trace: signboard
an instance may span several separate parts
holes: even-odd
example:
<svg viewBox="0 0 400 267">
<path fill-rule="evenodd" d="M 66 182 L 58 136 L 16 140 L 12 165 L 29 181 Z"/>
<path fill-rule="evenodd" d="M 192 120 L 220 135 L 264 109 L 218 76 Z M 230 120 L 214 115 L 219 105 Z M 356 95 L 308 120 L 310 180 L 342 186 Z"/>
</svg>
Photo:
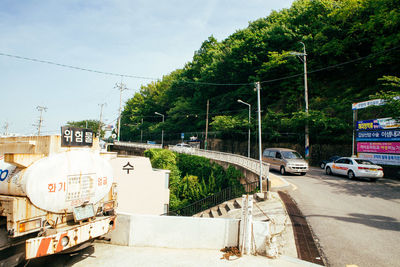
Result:
<svg viewBox="0 0 400 267">
<path fill-rule="evenodd" d="M 356 140 L 359 141 L 400 141 L 400 129 L 396 129 L 398 130 L 390 130 L 370 131 L 358 131 L 357 133 Z"/>
<path fill-rule="evenodd" d="M 93 144 L 93 132 L 91 129 L 72 127 L 62 127 L 61 130 L 61 146 L 63 147 L 67 147 L 92 146 Z"/>
<path fill-rule="evenodd" d="M 375 99 L 373 100 L 365 101 L 357 103 L 353 103 L 352 105 L 352 109 L 355 110 L 366 108 L 372 106 L 378 106 L 383 105 L 387 102 L 385 100 L 381 99 Z M 393 99 L 398 100 L 400 100 L 400 97 L 396 96 L 398 97 L 394 97 Z"/>
<path fill-rule="evenodd" d="M 373 99 L 375 100 L 371 100 L 357 103 L 353 103 L 352 105 L 352 109 L 355 110 L 366 108 L 370 106 L 377 106 L 384 105 L 385 101 L 382 99 Z"/>
<path fill-rule="evenodd" d="M 398 154 L 400 154 L 400 143 L 392 142 L 377 142 L 373 143 L 365 142 L 358 142 L 357 145 L 357 152 L 381 153 Z"/>
<path fill-rule="evenodd" d="M 356 131 L 357 130 L 372 130 L 387 129 L 391 129 L 400 128 L 400 122 L 397 121 L 391 118 L 382 118 L 380 119 L 357 121 Z"/>
<path fill-rule="evenodd" d="M 181 133 L 181 139 L 184 139 L 184 133 Z"/>
<path fill-rule="evenodd" d="M 369 160 L 374 163 L 376 164 L 389 165 L 400 165 L 400 155 L 380 154 L 372 154 L 362 153 L 358 153 L 358 157 L 361 158 Z"/>
</svg>

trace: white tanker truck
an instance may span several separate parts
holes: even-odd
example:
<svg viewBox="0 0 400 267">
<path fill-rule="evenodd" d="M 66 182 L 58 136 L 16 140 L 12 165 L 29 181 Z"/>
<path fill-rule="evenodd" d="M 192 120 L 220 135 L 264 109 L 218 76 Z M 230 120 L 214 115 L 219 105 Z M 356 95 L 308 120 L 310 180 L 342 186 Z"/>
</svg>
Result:
<svg viewBox="0 0 400 267">
<path fill-rule="evenodd" d="M 117 195 L 116 185 L 113 181 L 113 171 L 108 161 L 100 152 L 97 138 L 93 138 L 83 146 L 75 147 L 70 145 L 62 146 L 64 136 L 32 136 L 30 137 L 0 137 L 0 266 L 14 266 L 25 259 L 30 259 L 62 252 L 67 252 L 81 249 L 84 245 L 105 234 L 115 227 L 115 216 L 114 209 L 117 204 L 116 199 Z"/>
</svg>

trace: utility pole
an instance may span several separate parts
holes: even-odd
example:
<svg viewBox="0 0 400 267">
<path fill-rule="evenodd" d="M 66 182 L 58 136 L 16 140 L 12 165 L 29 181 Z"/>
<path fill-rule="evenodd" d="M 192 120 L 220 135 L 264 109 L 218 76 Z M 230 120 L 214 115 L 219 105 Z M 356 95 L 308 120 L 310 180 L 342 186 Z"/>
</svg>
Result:
<svg viewBox="0 0 400 267">
<path fill-rule="evenodd" d="M 99 104 L 100 108 L 101 106 L 100 112 L 100 116 L 98 130 L 98 137 L 100 141 L 101 128 L 102 124 L 102 118 L 103 106 L 107 104 L 105 103 Z"/>
<path fill-rule="evenodd" d="M 308 108 L 308 92 L 307 73 L 307 60 L 306 56 L 307 56 L 306 52 L 306 48 L 304 43 L 303 42 L 299 42 L 303 45 L 303 53 L 304 73 L 304 77 L 305 97 L 305 110 L 307 118 L 305 128 L 305 159 L 308 160 L 310 156 L 309 141 L 309 130 L 308 117 L 309 113 Z"/>
<path fill-rule="evenodd" d="M 262 147 L 261 128 L 261 112 L 260 105 L 261 107 L 260 94 L 260 82 L 256 82 L 257 99 L 258 105 L 258 127 L 259 145 L 259 159 L 260 171 L 259 175 L 260 187 L 260 192 L 262 192 Z M 269 179 L 267 175 L 267 193 L 269 190 Z"/>
<path fill-rule="evenodd" d="M 304 66 L 304 87 L 305 93 L 304 91 L 305 105 L 305 111 L 307 119 L 306 121 L 305 130 L 305 159 L 308 160 L 310 156 L 309 141 L 309 130 L 308 117 L 309 113 L 308 108 L 308 94 L 307 73 L 307 60 L 306 55 L 307 57 L 305 44 L 303 42 L 299 42 L 303 45 L 303 53 L 297 52 L 290 52 L 290 54 L 296 56 L 303 62 Z M 303 58 L 299 57 L 302 56 Z"/>
<path fill-rule="evenodd" d="M 162 127 L 161 145 L 161 148 L 163 148 L 163 141 L 164 131 Z M 156 112 L 154 113 L 157 115 L 162 116 L 162 122 L 164 125 L 164 115 L 160 113 Z"/>
<path fill-rule="evenodd" d="M 141 143 L 143 143 L 143 117 L 141 120 Z"/>
<path fill-rule="evenodd" d="M 8 136 L 8 132 L 9 124 L 8 122 L 5 122 L 4 129 L 4 135 L 7 136 Z"/>
<path fill-rule="evenodd" d="M 40 118 L 38 124 L 38 134 L 36 135 L 40 136 L 40 133 L 43 120 L 43 115 L 42 117 L 43 111 L 47 111 L 47 107 L 42 106 L 38 106 L 36 107 L 37 109 L 40 113 Z"/>
<path fill-rule="evenodd" d="M 207 146 L 208 130 L 208 122 L 209 106 L 209 100 L 207 100 L 207 104 L 206 119 L 206 127 L 205 142 L 205 150 L 207 150 Z"/>
<path fill-rule="evenodd" d="M 122 93 L 124 90 L 128 90 L 128 89 L 124 83 L 123 85 L 122 81 L 120 84 L 116 84 L 114 88 L 117 88 L 120 92 L 120 104 L 119 108 L 118 125 L 117 140 L 120 141 L 120 130 L 121 118 L 122 102 Z"/>
</svg>

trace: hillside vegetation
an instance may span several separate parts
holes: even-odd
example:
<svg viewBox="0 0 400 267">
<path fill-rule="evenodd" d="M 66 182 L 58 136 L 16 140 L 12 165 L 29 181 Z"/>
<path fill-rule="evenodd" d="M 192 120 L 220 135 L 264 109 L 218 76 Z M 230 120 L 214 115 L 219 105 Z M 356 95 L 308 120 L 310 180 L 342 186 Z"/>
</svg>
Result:
<svg viewBox="0 0 400 267">
<path fill-rule="evenodd" d="M 310 142 L 316 144 L 351 143 L 352 133 L 352 116 L 351 103 L 382 96 L 397 95 L 400 89 L 398 76 L 400 72 L 400 13 L 398 0 L 298 0 L 290 8 L 274 12 L 249 24 L 247 28 L 237 31 L 221 42 L 210 36 L 194 54 L 193 59 L 182 68 L 164 76 L 161 80 L 145 85 L 127 102 L 122 115 L 121 140 L 139 140 L 142 130 L 144 140 L 160 139 L 159 133 L 164 129 L 166 139 L 179 139 L 181 132 L 201 132 L 205 131 L 207 99 L 210 104 L 210 130 L 226 138 L 246 138 L 248 107 L 236 101 L 240 99 L 252 105 L 252 133 L 256 133 L 257 122 L 256 118 L 257 98 L 254 88 L 254 82 L 261 81 L 262 137 L 267 141 L 304 142 L 304 126 L 307 120 L 310 126 Z M 303 63 L 290 52 L 303 52 L 301 41 L 305 44 L 307 56 L 309 99 L 309 116 L 305 115 Z M 360 113 L 359 119 L 389 116 L 391 111 L 385 107 Z M 161 118 L 153 112 L 165 113 L 165 122 L 161 124 Z"/>
</svg>

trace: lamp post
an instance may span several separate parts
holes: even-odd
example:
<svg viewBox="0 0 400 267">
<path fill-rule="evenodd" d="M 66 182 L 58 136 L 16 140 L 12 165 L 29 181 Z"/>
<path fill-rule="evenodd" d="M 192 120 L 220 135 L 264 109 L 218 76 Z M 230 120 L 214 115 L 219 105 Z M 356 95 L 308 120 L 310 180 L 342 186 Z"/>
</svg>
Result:
<svg viewBox="0 0 400 267">
<path fill-rule="evenodd" d="M 160 113 L 156 112 L 154 113 L 157 115 L 162 116 L 162 123 L 164 123 L 164 115 Z M 163 136 L 164 132 L 162 128 L 161 146 L 163 149 Z"/>
<path fill-rule="evenodd" d="M 237 102 L 247 105 L 249 107 L 248 122 L 249 123 L 248 128 L 248 158 L 250 158 L 250 136 L 251 132 L 250 128 L 251 114 L 251 104 L 245 102 L 239 99 L 238 98 Z"/>
<path fill-rule="evenodd" d="M 307 57 L 305 44 L 303 42 L 299 42 L 303 45 L 303 53 L 296 52 L 292 52 L 289 54 L 297 56 L 303 61 L 304 67 L 304 87 L 305 93 L 304 92 L 305 101 L 305 110 L 307 118 L 306 124 L 305 127 L 305 159 L 309 159 L 310 154 L 309 147 L 309 133 L 308 116 L 309 112 L 308 111 L 308 94 L 307 75 L 307 60 L 306 55 Z M 301 56 L 303 56 L 303 59 L 300 57 Z"/>
</svg>

